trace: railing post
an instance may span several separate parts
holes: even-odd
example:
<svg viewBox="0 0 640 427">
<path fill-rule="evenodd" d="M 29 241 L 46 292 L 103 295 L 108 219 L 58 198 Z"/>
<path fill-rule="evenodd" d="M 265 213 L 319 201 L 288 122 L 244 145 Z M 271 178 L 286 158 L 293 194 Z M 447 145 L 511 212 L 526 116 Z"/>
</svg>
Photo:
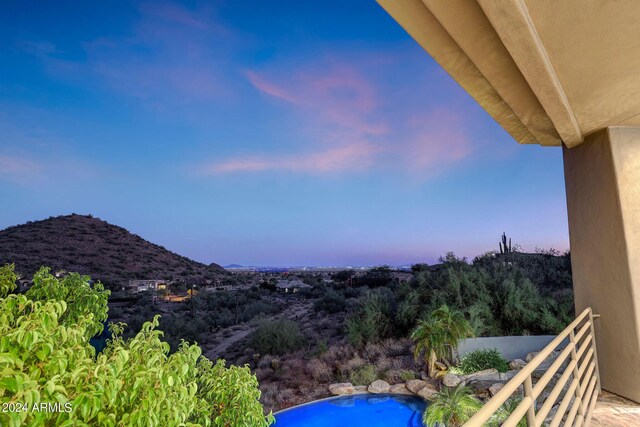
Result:
<svg viewBox="0 0 640 427">
<path fill-rule="evenodd" d="M 573 372 L 573 377 L 577 384 L 576 391 L 575 389 L 576 402 L 578 405 L 578 409 L 577 414 L 583 418 L 585 414 L 584 406 L 582 400 L 582 396 L 584 393 L 583 387 L 580 379 L 578 358 L 577 358 L 575 334 L 574 330 L 571 330 L 569 336 L 569 342 L 572 347 L 571 354 L 571 360 L 575 361 Z"/>
<path fill-rule="evenodd" d="M 590 330 L 591 335 L 592 339 L 593 359 L 595 363 L 596 383 L 597 390 L 599 394 L 601 391 L 601 384 L 599 370 L 599 366 L 596 347 L 596 339 L 594 325 L 594 315 L 591 307 L 589 307 L 589 319 L 591 323 Z M 599 314 L 597 317 L 599 318 Z"/>
<path fill-rule="evenodd" d="M 531 404 L 527 411 L 527 425 L 531 427 L 535 427 L 535 411 L 536 399 L 533 398 L 533 392 L 532 379 L 530 374 L 524 381 L 524 397 L 530 397 L 532 400 Z"/>
</svg>

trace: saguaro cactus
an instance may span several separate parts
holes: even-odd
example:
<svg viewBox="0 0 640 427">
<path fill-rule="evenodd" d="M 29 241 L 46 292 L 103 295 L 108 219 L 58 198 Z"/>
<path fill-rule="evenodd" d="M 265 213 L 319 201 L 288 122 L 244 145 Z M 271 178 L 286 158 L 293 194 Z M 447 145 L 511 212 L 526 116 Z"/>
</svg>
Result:
<svg viewBox="0 0 640 427">
<path fill-rule="evenodd" d="M 500 249 L 500 253 L 503 254 L 511 253 L 512 251 L 511 238 L 508 239 L 508 245 L 507 242 L 507 237 L 505 233 L 503 232 L 501 240 L 502 240 L 499 244 Z"/>
</svg>

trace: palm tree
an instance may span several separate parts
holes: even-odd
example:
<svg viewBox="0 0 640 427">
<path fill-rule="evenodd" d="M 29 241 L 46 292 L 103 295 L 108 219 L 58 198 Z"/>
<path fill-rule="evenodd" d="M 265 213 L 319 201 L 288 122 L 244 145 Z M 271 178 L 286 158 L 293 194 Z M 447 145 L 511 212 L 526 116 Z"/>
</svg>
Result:
<svg viewBox="0 0 640 427">
<path fill-rule="evenodd" d="M 411 339 L 415 342 L 414 356 L 417 361 L 423 353 L 426 362 L 429 374 L 433 377 L 435 374 L 435 364 L 438 360 L 442 360 L 449 364 L 454 361 L 454 357 L 457 350 L 458 343 L 465 338 L 474 336 L 473 329 L 462 313 L 458 311 L 449 309 L 448 305 L 444 305 L 433 311 L 427 319 L 420 320 L 411 335 Z"/>
<path fill-rule="evenodd" d="M 433 427 L 442 425 L 446 427 L 458 427 L 466 422 L 482 407 L 482 403 L 476 397 L 472 395 L 473 391 L 470 387 L 460 385 L 455 388 L 444 387 L 440 392 L 436 393 L 423 415 L 423 424 L 428 427 Z"/>
<path fill-rule="evenodd" d="M 504 423 L 511 414 L 518 406 L 521 402 L 522 398 L 517 397 L 513 397 L 505 401 L 505 402 L 495 414 L 494 416 L 487 424 L 488 427 L 498 427 Z M 516 423 L 516 427 L 527 427 L 527 422 L 524 416 Z"/>
</svg>

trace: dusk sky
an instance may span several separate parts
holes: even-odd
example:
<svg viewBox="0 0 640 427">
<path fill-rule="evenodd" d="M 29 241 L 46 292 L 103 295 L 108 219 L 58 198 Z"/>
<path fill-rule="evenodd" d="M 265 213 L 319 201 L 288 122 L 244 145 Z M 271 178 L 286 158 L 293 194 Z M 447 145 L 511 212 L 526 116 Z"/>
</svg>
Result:
<svg viewBox="0 0 640 427">
<path fill-rule="evenodd" d="M 485 112 L 373 0 L 303 1 L 227 1 L 211 2 L 0 2 L 0 228 L 72 212 L 91 214 L 198 261 L 252 265 L 364 265 L 433 262 L 448 250 L 468 258 L 496 248 L 503 230 L 527 251 L 539 247 L 567 250 L 568 239 L 561 149 L 519 145 Z"/>
</svg>

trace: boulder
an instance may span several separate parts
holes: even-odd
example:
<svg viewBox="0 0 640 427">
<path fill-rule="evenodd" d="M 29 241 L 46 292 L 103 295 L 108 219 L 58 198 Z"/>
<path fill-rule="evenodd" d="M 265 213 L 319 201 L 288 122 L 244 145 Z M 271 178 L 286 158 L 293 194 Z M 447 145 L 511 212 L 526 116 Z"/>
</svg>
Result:
<svg viewBox="0 0 640 427">
<path fill-rule="evenodd" d="M 531 352 L 527 354 L 525 358 L 526 363 L 532 362 L 530 361 L 534 359 L 533 358 L 540 352 Z"/>
<path fill-rule="evenodd" d="M 430 400 L 434 394 L 435 394 L 439 391 L 431 384 L 427 383 L 426 385 L 419 390 L 416 394 L 426 400 Z"/>
<path fill-rule="evenodd" d="M 479 371 L 463 376 L 461 380 L 466 381 L 473 379 L 477 379 L 483 377 L 495 376 L 498 380 L 499 376 L 499 372 L 496 369 L 492 368 L 484 370 L 480 371 Z"/>
<path fill-rule="evenodd" d="M 392 385 L 389 390 L 389 392 L 395 394 L 408 395 L 412 395 L 413 393 L 409 390 L 408 390 L 406 385 L 403 383 L 400 384 Z"/>
<path fill-rule="evenodd" d="M 503 388 L 504 384 L 502 383 L 495 383 L 488 388 L 489 393 L 492 397 L 496 394 Z"/>
<path fill-rule="evenodd" d="M 446 386 L 449 387 L 455 387 L 459 385 L 462 381 L 457 375 L 451 373 L 447 373 L 442 379 L 442 383 Z"/>
<path fill-rule="evenodd" d="M 413 393 L 418 393 L 418 391 L 427 385 L 427 382 L 423 380 L 414 379 L 406 382 L 406 388 Z"/>
<path fill-rule="evenodd" d="M 443 371 L 448 369 L 446 365 L 440 362 L 436 361 L 435 364 L 436 369 Z"/>
<path fill-rule="evenodd" d="M 390 385 L 386 381 L 380 380 L 376 380 L 369 385 L 368 390 L 371 393 L 377 394 L 384 393 L 388 393 L 390 389 Z"/>
<path fill-rule="evenodd" d="M 355 386 L 354 389 L 354 394 L 359 394 L 368 393 L 368 387 L 363 385 L 359 386 Z"/>
<path fill-rule="evenodd" d="M 512 370 L 520 370 L 526 366 L 526 362 L 524 360 L 520 359 L 513 359 L 509 364 L 509 369 Z"/>
<path fill-rule="evenodd" d="M 355 390 L 353 385 L 350 383 L 335 383 L 330 385 L 329 386 L 329 392 L 334 395 L 348 395 L 353 394 Z"/>
</svg>

